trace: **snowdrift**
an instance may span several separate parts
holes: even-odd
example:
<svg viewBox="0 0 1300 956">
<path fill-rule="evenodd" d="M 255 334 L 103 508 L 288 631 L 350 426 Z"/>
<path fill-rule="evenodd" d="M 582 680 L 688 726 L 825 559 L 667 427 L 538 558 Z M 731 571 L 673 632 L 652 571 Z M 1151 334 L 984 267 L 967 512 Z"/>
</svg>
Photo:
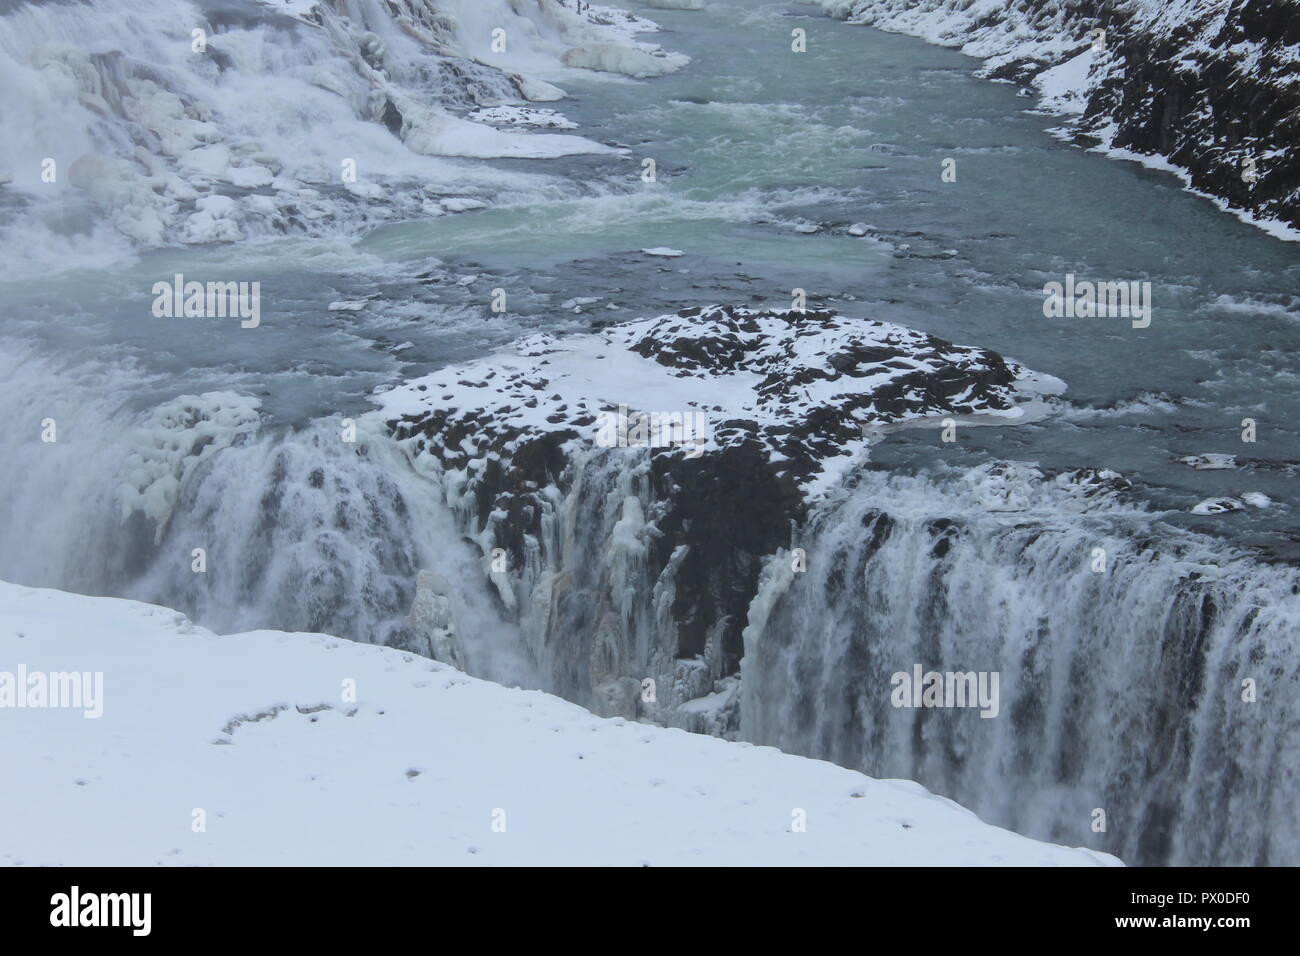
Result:
<svg viewBox="0 0 1300 956">
<path fill-rule="evenodd" d="M 602 719 L 555 697 L 475 680 L 442 663 L 321 635 L 261 631 L 219 637 L 165 607 L 0 584 L 0 693 L 6 784 L 0 792 L 0 862 L 12 865 L 367 865 L 602 864 L 621 865 L 814 864 L 1117 865 L 1112 856 L 1040 843 L 982 823 L 975 815 L 911 782 L 877 780 L 821 761 L 617 719 Z M 88 718 L 80 708 L 12 707 L 13 677 L 21 665 L 27 674 L 76 671 L 102 674 L 102 715 Z"/>
</svg>

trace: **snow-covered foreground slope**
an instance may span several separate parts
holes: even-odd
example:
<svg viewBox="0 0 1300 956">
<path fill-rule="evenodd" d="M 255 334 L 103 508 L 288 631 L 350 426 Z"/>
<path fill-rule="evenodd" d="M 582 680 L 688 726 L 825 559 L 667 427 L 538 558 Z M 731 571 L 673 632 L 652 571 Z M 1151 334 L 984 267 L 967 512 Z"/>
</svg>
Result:
<svg viewBox="0 0 1300 956">
<path fill-rule="evenodd" d="M 983 823 L 970 812 L 907 781 L 878 781 L 834 765 L 708 737 L 595 716 L 558 698 L 476 680 L 437 662 L 325 636 L 264 631 L 218 637 L 164 607 L 0 584 L 0 746 L 5 778 L 0 794 L 0 863 L 31 865 L 425 864 L 900 864 L 1115 865 L 1114 857 L 1037 842 Z M 27 673 L 102 672 L 102 716 L 88 718 L 80 708 L 14 708 L 2 692 L 22 665 Z M 354 681 L 355 703 L 341 699 Z"/>
</svg>

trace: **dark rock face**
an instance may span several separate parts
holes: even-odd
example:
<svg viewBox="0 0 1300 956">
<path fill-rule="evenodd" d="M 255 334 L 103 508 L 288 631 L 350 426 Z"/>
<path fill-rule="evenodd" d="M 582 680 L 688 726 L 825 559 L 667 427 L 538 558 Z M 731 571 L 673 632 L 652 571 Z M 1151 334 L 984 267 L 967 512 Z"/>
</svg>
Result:
<svg viewBox="0 0 1300 956">
<path fill-rule="evenodd" d="M 657 455 L 651 465 L 655 493 L 668 504 L 655 544 L 654 563 L 665 568 L 677 547 L 688 548 L 678 568 L 672 615 L 677 624 L 678 656 L 689 658 L 704 654 L 711 631 L 720 631 L 721 672 L 737 674 L 743 651 L 742 632 L 764 558 L 789 543 L 791 522 L 801 518 L 806 503 L 791 479 L 773 472 L 757 442 L 743 442 L 725 450 L 719 458 L 688 459 Z"/>
<path fill-rule="evenodd" d="M 1229 5 L 1225 15 L 1221 4 L 1202 3 L 1194 16 L 1173 26 L 1169 33 L 1151 33 L 1119 14 L 1113 18 L 1121 25 L 1117 55 L 1124 61 L 1122 69 L 1102 82 L 1089 100 L 1085 123 L 1112 116 L 1119 125 L 1112 145 L 1142 153 L 1165 155 L 1190 173 L 1192 186 L 1260 216 L 1300 226 L 1300 171 L 1293 160 L 1295 145 L 1300 142 L 1300 64 L 1295 55 L 1300 38 L 1300 7 L 1281 0 L 1247 0 Z M 1257 172 L 1248 173 L 1251 159 Z"/>
<path fill-rule="evenodd" d="M 1151 0 L 1029 0 L 992 10 L 958 0 L 822 0 L 831 13 L 893 31 L 940 37 L 943 43 L 984 58 L 988 75 L 1028 83 L 1042 79 L 1045 71 L 1094 48 L 1086 82 L 1077 92 L 1082 110 L 1077 129 L 1087 140 L 1143 154 L 1164 156 L 1187 172 L 1192 186 L 1258 218 L 1300 227 L 1300 170 L 1295 160 L 1300 134 L 1300 7 L 1292 0 L 1198 0 L 1180 5 Z"/>
<path fill-rule="evenodd" d="M 863 430 L 950 415 L 1017 416 L 1017 400 L 1061 385 L 986 350 L 963 347 L 899 326 L 820 311 L 786 312 L 712 306 L 609 327 L 567 340 L 535 335 L 490 358 L 437 372 L 382 397 L 380 416 L 419 469 L 436 481 L 471 539 L 498 565 L 488 576 L 518 623 L 550 689 L 596 710 L 727 735 L 736 731 L 743 635 L 765 565 L 781 557 L 810 506 L 850 470 L 868 444 Z M 709 423 L 692 441 L 608 440 L 611 416 L 657 415 L 665 402 Z M 653 702 L 637 695 L 647 678 L 656 685 Z"/>
</svg>

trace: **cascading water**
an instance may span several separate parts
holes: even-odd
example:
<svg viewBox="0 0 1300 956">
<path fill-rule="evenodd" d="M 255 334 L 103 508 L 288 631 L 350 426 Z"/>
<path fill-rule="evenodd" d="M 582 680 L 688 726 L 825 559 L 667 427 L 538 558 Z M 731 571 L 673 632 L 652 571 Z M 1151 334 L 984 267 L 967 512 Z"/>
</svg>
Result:
<svg viewBox="0 0 1300 956">
<path fill-rule="evenodd" d="M 538 193 L 547 177 L 485 169 L 441 157 L 551 156 L 611 150 L 578 136 L 524 135 L 477 124 L 454 114 L 481 104 L 558 95 L 553 87 L 480 63 L 462 48 L 487 37 L 460 33 L 483 17 L 509 26 L 536 66 L 553 35 L 579 29 L 567 21 L 542 31 L 504 3 L 476 11 L 471 4 L 351 0 L 284 7 L 247 0 L 95 0 L 91 3 L 20 3 L 0 8 L 0 159 L 0 239 L 7 251 L 0 276 L 40 274 L 52 264 L 105 265 L 127 258 L 135 248 L 231 241 L 288 234 L 355 234 L 376 220 L 443 214 L 439 196 L 477 194 L 500 200 Z M 538 11 L 571 13 L 550 0 Z"/>
<path fill-rule="evenodd" d="M 863 472 L 851 493 L 815 512 L 801 536 L 808 570 L 792 574 L 787 554 L 773 563 L 751 613 L 743 670 L 742 737 L 862 769 L 871 775 L 915 779 L 1000 824 L 1035 837 L 1105 849 L 1134 864 L 1295 864 L 1300 739 L 1294 692 L 1300 666 L 1293 635 L 1300 618 L 1300 581 L 1292 567 L 1262 564 L 1215 541 L 1151 524 L 1151 515 L 1115 505 L 1108 494 L 1089 504 L 1069 481 L 1051 481 L 1029 466 L 1004 465 L 946 480 Z M 891 675 L 923 670 L 1000 672 L 1000 714 L 985 719 L 974 709 L 903 709 L 891 704 Z M 1091 832 L 1096 807 L 1106 812 L 1106 832 Z M 1257 702 L 1243 701 L 1246 678 L 1257 687 Z"/>
<path fill-rule="evenodd" d="M 488 592 L 475 552 L 456 534 L 450 515 L 425 480 L 412 471 L 387 435 L 368 433 L 363 417 L 352 440 L 340 418 L 313 420 L 296 429 L 263 425 L 256 400 L 227 391 L 182 396 L 158 406 L 133 411 L 122 390 L 149 384 L 126 368 L 81 369 L 79 382 L 59 366 L 16 349 L 6 356 L 0 404 L 16 421 L 53 421 L 53 441 L 43 441 L 40 429 L 4 430 L 2 456 L 19 467 L 6 469 L 0 497 L 5 534 L 0 540 L 0 579 L 127 597 L 177 608 L 221 632 L 266 628 L 328 632 L 364 641 L 409 645 L 403 624 L 415 596 L 417 572 L 426 568 L 459 585 L 451 594 L 461 649 L 470 668 L 510 683 L 536 684 L 531 663 Z M 31 386 L 39 375 L 60 375 L 65 386 L 58 402 Z"/>
<path fill-rule="evenodd" d="M 0 575 L 24 583 L 139 598 L 176 607 L 219 630 L 259 627 L 324 630 L 358 639 L 425 647 L 406 627 L 421 569 L 447 580 L 479 580 L 476 558 L 385 435 L 361 433 L 352 443 L 340 439 L 343 418 L 367 411 L 366 392 L 397 374 L 399 333 L 421 342 L 421 361 L 437 360 L 443 341 L 471 351 L 484 335 L 477 310 L 435 308 L 406 292 L 398 303 L 430 330 L 403 328 L 411 319 L 331 314 L 325 283 L 349 282 L 368 260 L 347 244 L 379 219 L 438 217 L 494 203 L 573 196 L 584 188 L 546 173 L 488 166 L 483 160 L 616 152 L 583 137 L 501 129 L 463 118 L 478 105 L 555 98 L 561 91 L 517 69 L 555 69 L 564 50 L 623 28 L 549 0 L 522 14 L 509 3 L 352 0 L 283 4 L 244 0 L 103 0 L 0 4 L 0 281 L 6 282 L 0 409 L 20 426 L 0 434 L 6 466 L 0 473 Z M 258 336 L 227 335 L 219 322 L 151 318 L 145 290 L 183 270 L 211 279 L 260 280 L 269 319 Z M 533 670 L 485 586 L 454 589 L 458 639 L 468 666 L 510 682 L 536 683 Z M 212 243 L 273 241 L 281 235 L 347 238 L 230 258 Z M 487 62 L 492 25 L 510 29 L 515 56 L 497 67 Z M 404 278 L 416 288 L 440 266 L 435 259 Z M 53 269 L 73 277 L 55 290 L 42 277 Z M 301 350 L 308 335 L 327 345 Z M 185 254 L 148 250 L 181 244 Z M 365 296 L 379 297 L 368 274 Z"/>
<path fill-rule="evenodd" d="M 493 25 L 510 24 L 512 51 L 557 64 L 548 41 L 575 6 L 549 0 L 330 0 L 313 22 L 282 15 L 251 0 L 0 3 L 0 579 L 141 599 L 179 608 L 217 631 L 275 627 L 336 633 L 458 660 L 474 675 L 548 689 L 596 709 L 741 738 L 912 779 L 1028 835 L 1113 851 L 1131 863 L 1297 863 L 1295 568 L 1263 561 L 1225 540 L 1157 524 L 1158 516 L 1017 466 L 960 477 L 859 472 L 814 510 L 792 540 L 808 554 L 808 571 L 793 573 L 780 536 L 665 502 L 665 485 L 635 450 L 574 454 L 536 484 L 526 532 L 420 466 L 372 415 L 366 396 L 376 388 L 473 356 L 531 324 L 584 329 L 594 317 L 652 314 L 711 299 L 783 298 L 794 284 L 860 303 L 850 314 L 885 317 L 996 346 L 1079 385 L 1095 408 L 1059 407 L 1061 428 L 1000 430 L 1016 451 L 971 439 L 972 455 L 1033 454 L 1096 463 L 1112 453 L 1180 503 L 1215 476 L 1168 464 L 1221 440 L 1222 422 L 1256 413 L 1260 390 L 1289 371 L 1293 264 L 1261 238 L 1220 231 L 1188 197 L 1161 198 L 1185 232 L 1217 243 L 1225 235 L 1246 280 L 1173 258 L 1165 233 L 1125 218 L 1156 186 L 1056 149 L 991 91 L 950 85 L 965 75 L 954 54 L 887 46 L 882 57 L 861 55 L 862 31 L 828 30 L 798 69 L 767 62 L 757 71 L 729 37 L 788 34 L 784 7 L 688 14 L 704 23 L 692 53 L 736 58 L 700 78 L 654 92 L 623 81 L 570 107 L 665 160 L 663 183 L 643 184 L 637 165 L 583 138 L 467 126 L 459 114 L 497 99 L 550 98 L 555 89 L 492 63 L 487 41 Z M 1156 380 L 1133 382 L 1147 358 L 1133 339 L 1080 326 L 1042 326 L 1037 313 L 1038 271 L 1086 262 L 1113 272 L 1113 255 L 1154 278 L 1185 316 L 1151 334 L 1167 336 Z M 250 332 L 150 318 L 147 292 L 155 279 L 205 270 L 204 278 L 264 279 L 265 320 Z M 923 667 L 1000 672 L 1001 712 L 899 710 L 890 705 L 890 675 Z M 1020 223 L 1060 223 L 1060 182 L 1079 182 L 1088 202 L 1119 195 L 1104 211 L 1136 237 L 1058 242 Z M 1264 425 L 1273 441 L 1244 485 L 1280 498 L 1294 469 L 1285 396 Z M 931 155 L 952 150 L 952 128 L 989 137 L 955 150 L 989 188 L 979 196 L 935 202 Z M 730 535 L 738 557 L 730 588 L 681 569 L 705 538 Z M 1286 507 L 1237 515 L 1274 546 L 1288 534 Z M 491 271 L 510 274 L 510 317 L 484 315 Z M 465 159 L 595 154 L 556 170 Z M 646 260 L 634 250 L 672 243 L 711 257 Z M 565 246 L 581 251 L 522 275 L 519 265 Z M 382 259 L 457 255 L 483 260 L 441 266 Z M 840 228 L 871 219 L 893 234 L 872 239 Z M 749 614 L 738 693 L 736 632 Z M 56 293 L 42 277 L 49 270 L 75 272 Z M 350 245 L 378 221 L 411 219 Z M 192 50 L 192 30 L 207 30 L 208 55 Z M 511 555 L 508 572 L 493 569 L 492 549 Z M 356 417 L 356 442 L 343 441 L 343 417 Z M 1243 679 L 1258 684 L 1258 702 L 1241 700 Z M 1090 830 L 1094 809 L 1108 814 L 1106 833 Z M 355 160 L 355 182 L 340 179 L 340 160 Z M 657 700 L 646 707 L 641 682 L 654 679 Z M 58 426 L 58 441 L 42 441 L 42 421 Z"/>
<path fill-rule="evenodd" d="M 637 449 L 577 451 L 559 479 L 564 488 L 541 488 L 526 507 L 536 510 L 535 533 L 518 534 L 494 520 L 487 520 L 467 499 L 457 511 L 467 532 L 477 530 L 481 549 L 488 553 L 498 543 L 514 547 L 515 571 L 491 576 L 514 613 L 520 634 L 539 665 L 544 688 L 609 716 L 643 717 L 698 732 L 726 733 L 735 714 L 693 709 L 687 703 L 705 697 L 733 671 L 716 633 L 696 648 L 685 648 L 674 609 L 680 563 L 689 546 L 675 547 L 661 567 L 655 553 L 662 520 L 672 508 L 657 495 L 648 456 Z M 653 700 L 643 697 L 645 680 L 653 681 Z M 711 624 L 720 633 L 720 621 Z"/>
</svg>

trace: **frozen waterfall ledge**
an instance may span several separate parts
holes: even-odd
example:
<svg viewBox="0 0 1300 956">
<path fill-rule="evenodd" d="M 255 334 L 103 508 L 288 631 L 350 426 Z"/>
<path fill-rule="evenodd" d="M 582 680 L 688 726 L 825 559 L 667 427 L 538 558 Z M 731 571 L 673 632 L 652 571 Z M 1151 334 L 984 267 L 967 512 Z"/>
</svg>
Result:
<svg viewBox="0 0 1300 956">
<path fill-rule="evenodd" d="M 218 637 L 174 610 L 133 602 L 0 583 L 0 692 L 22 664 L 27 673 L 102 672 L 102 716 L 90 720 L 73 708 L 0 706 L 6 740 L 7 785 L 0 793 L 0 863 L 11 865 L 539 865 L 543 864 L 650 865 L 1120 865 L 1113 856 L 1038 842 L 981 822 L 974 814 L 907 781 L 878 781 L 831 764 L 699 735 L 595 716 L 558 698 L 472 679 L 449 667 L 392 650 L 320 635 L 262 631 Z M 341 699 L 346 681 L 355 681 L 356 702 Z M 797 810 L 806 813 L 806 832 L 796 832 Z"/>
</svg>

